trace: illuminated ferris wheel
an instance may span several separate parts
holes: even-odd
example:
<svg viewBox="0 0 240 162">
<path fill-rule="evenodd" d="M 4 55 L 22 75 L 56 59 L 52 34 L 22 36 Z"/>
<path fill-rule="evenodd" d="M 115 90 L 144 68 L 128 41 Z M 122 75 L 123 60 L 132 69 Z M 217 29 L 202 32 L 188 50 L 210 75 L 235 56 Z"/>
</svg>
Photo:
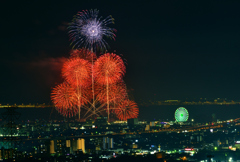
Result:
<svg viewBox="0 0 240 162">
<path fill-rule="evenodd" d="M 189 114 L 186 108 L 182 107 L 179 107 L 175 112 L 175 120 L 178 122 L 184 122 L 188 120 Z"/>
</svg>

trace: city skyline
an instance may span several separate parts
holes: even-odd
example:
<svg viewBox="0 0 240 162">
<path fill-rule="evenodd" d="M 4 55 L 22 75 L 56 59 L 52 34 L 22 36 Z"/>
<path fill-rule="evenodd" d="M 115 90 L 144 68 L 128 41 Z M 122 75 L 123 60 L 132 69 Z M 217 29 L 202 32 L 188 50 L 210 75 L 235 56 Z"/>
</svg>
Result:
<svg viewBox="0 0 240 162">
<path fill-rule="evenodd" d="M 3 13 L 1 60 L 0 103 L 0 161 L 97 161 L 157 161 L 166 162 L 185 161 L 216 162 L 221 161 L 236 162 L 240 161 L 240 98 L 238 94 L 240 90 L 239 62 L 240 10 L 240 1 L 194 1 L 190 0 L 182 1 L 175 0 L 155 1 L 103 1 L 92 0 L 88 1 L 48 1 L 11 2 L 5 1 L 1 4 L 4 8 Z"/>
</svg>

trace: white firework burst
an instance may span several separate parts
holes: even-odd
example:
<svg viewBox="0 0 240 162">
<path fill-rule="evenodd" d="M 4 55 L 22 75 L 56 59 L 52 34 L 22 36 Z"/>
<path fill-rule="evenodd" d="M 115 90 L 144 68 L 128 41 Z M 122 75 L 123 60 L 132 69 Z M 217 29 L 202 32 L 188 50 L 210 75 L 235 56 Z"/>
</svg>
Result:
<svg viewBox="0 0 240 162">
<path fill-rule="evenodd" d="M 113 28 L 108 27 L 107 25 L 112 24 L 114 23 L 114 19 L 110 16 L 106 17 L 108 18 L 102 19 L 100 16 L 98 19 L 98 15 L 99 11 L 95 9 L 96 10 L 83 10 L 82 12 L 78 12 L 74 17 L 68 28 L 69 30 L 69 34 L 71 43 L 73 47 L 74 48 L 78 48 L 82 46 L 83 47 L 93 51 L 96 51 L 96 49 L 101 49 L 102 51 L 106 49 L 107 49 L 108 44 L 107 43 L 104 39 L 104 37 L 108 37 L 112 39 L 115 39 L 116 35 L 115 34 L 116 30 Z"/>
</svg>

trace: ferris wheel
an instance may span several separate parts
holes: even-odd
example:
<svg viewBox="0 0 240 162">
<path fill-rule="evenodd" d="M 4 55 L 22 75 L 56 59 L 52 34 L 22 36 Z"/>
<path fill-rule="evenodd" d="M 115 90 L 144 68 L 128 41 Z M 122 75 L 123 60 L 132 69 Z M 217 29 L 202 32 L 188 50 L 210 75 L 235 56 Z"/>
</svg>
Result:
<svg viewBox="0 0 240 162">
<path fill-rule="evenodd" d="M 186 108 L 182 107 L 179 107 L 175 112 L 175 120 L 178 122 L 184 122 L 188 120 L 189 116 L 189 114 Z"/>
</svg>

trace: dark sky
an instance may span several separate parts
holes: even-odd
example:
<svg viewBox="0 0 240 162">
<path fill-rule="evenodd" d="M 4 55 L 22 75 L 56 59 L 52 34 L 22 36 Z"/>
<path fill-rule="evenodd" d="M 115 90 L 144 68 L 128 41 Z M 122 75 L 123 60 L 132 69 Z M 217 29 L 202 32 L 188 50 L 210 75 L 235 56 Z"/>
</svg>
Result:
<svg viewBox="0 0 240 162">
<path fill-rule="evenodd" d="M 122 54 L 123 58 L 127 60 L 127 71 L 124 79 L 129 89 L 133 89 L 130 93 L 137 101 L 141 99 L 146 100 L 154 98 L 160 100 L 166 99 L 207 98 L 224 98 L 236 100 L 240 98 L 239 54 L 240 50 L 239 42 L 240 32 L 240 1 L 217 1 L 189 0 L 133 1 L 112 0 L 108 1 L 93 0 L 77 1 L 33 1 L 3 1 L 1 5 L 4 9 L 1 15 L 1 62 L 0 66 L 1 78 L 0 91 L 1 89 L 0 103 L 50 103 L 50 89 L 62 81 L 60 75 L 61 64 L 65 57 L 69 57 L 70 45 L 66 28 L 68 23 L 77 12 L 86 9 L 99 9 L 99 15 L 104 18 L 111 14 L 115 19 L 115 24 L 111 26 L 117 29 L 116 41 L 106 39 L 110 46 L 109 52 L 116 50 L 116 54 Z"/>
</svg>

